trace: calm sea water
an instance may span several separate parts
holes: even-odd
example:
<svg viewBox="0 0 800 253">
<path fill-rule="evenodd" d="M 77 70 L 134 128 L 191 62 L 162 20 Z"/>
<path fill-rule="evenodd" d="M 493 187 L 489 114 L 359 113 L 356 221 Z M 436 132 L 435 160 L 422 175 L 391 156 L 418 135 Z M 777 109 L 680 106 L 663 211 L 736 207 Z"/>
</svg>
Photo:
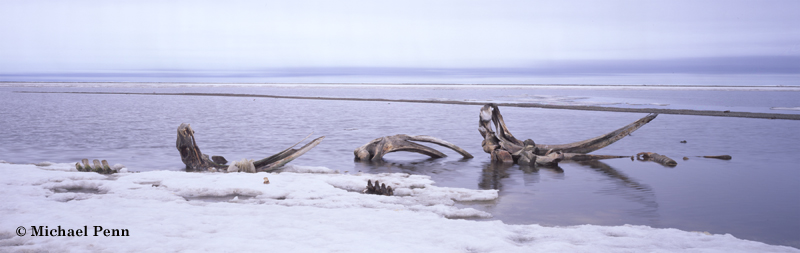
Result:
<svg viewBox="0 0 800 253">
<path fill-rule="evenodd" d="M 397 172 L 430 175 L 439 186 L 501 190 L 497 201 L 459 204 L 491 212 L 498 219 L 510 224 L 535 224 L 562 226 L 583 224 L 614 225 L 630 224 L 725 234 L 768 243 L 800 247 L 800 168 L 796 160 L 800 138 L 800 121 L 662 115 L 624 139 L 595 153 L 627 156 L 646 151 L 664 154 L 678 161 L 680 165 L 671 168 L 652 163 L 618 159 L 587 163 L 563 163 L 557 168 L 525 169 L 492 165 L 480 146 L 481 137 L 477 130 L 479 106 L 431 104 L 222 97 L 17 93 L 13 91 L 198 92 L 343 97 L 535 102 L 616 106 L 794 113 L 798 111 L 775 111 L 772 107 L 797 108 L 800 92 L 786 91 L 697 90 L 678 89 L 664 90 L 491 88 L 459 86 L 415 87 L 384 86 L 288 87 L 140 87 L 130 86 L 125 88 L 85 87 L 0 87 L 0 160 L 16 163 L 55 162 L 76 162 L 83 158 L 108 160 L 111 164 L 122 163 L 132 170 L 181 170 L 183 166 L 175 146 L 176 130 L 181 123 L 190 123 L 196 132 L 197 143 L 206 154 L 224 156 L 229 160 L 264 158 L 290 146 L 312 132 L 314 137 L 323 135 L 327 138 L 317 147 L 290 164 L 324 166 L 342 171 Z M 646 115 L 642 114 L 503 107 L 501 111 L 512 133 L 521 139 L 532 138 L 538 143 L 560 144 L 583 140 L 611 131 Z M 352 150 L 375 138 L 400 133 L 412 135 L 430 135 L 450 141 L 475 155 L 473 159 L 462 159 L 456 152 L 440 149 L 451 157 L 435 160 L 413 153 L 391 153 L 382 165 L 353 162 Z M 730 161 L 701 158 L 697 155 L 733 155 Z"/>
</svg>

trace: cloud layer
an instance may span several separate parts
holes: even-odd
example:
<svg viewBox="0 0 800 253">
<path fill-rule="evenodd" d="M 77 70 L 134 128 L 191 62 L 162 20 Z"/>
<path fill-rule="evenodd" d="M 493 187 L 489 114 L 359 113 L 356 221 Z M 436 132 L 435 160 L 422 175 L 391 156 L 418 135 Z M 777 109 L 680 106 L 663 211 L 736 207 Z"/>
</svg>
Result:
<svg viewBox="0 0 800 253">
<path fill-rule="evenodd" d="M 334 1 L 305 0 L 288 2 L 238 1 L 110 1 L 84 0 L 66 2 L 34 1 L 4 1 L 0 10 L 0 69 L 7 73 L 137 70 L 157 69 L 186 70 L 242 70 L 286 68 L 517 68 L 528 69 L 532 66 L 582 68 L 605 60 L 617 65 L 624 62 L 654 63 L 652 68 L 694 58 L 717 59 L 728 57 L 752 57 L 782 61 L 800 54 L 800 19 L 791 11 L 800 9 L 800 1 L 704 1 L 699 3 L 692 1 L 560 1 L 556 3 L 531 1 Z M 639 68 L 622 67 L 622 71 L 640 72 Z M 700 68 L 691 71 L 717 71 Z"/>
</svg>

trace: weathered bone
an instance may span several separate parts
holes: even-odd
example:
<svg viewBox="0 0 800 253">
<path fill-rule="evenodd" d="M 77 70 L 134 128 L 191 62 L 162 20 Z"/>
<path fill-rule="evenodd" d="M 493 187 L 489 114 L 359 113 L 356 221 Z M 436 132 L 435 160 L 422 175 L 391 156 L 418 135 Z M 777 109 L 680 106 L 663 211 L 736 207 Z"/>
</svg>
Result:
<svg viewBox="0 0 800 253">
<path fill-rule="evenodd" d="M 111 168 L 106 160 L 102 160 L 101 162 L 104 170 L 107 174 L 111 174 L 116 172 Z"/>
<path fill-rule="evenodd" d="M 105 173 L 103 168 L 99 160 L 95 159 L 93 161 L 93 171 L 97 171 L 97 172 L 102 174 Z"/>
<path fill-rule="evenodd" d="M 491 103 L 483 106 L 480 111 L 479 118 L 479 131 L 484 138 L 482 145 L 485 152 L 490 153 L 493 161 L 508 162 L 502 151 L 509 153 L 515 162 L 522 165 L 549 165 L 556 164 L 562 160 L 584 160 L 618 158 L 629 157 L 623 156 L 582 155 L 607 146 L 623 138 L 655 118 L 658 114 L 650 114 L 626 126 L 604 135 L 586 140 L 568 144 L 557 145 L 537 144 L 531 139 L 520 141 L 511 134 L 506 125 L 498 107 Z"/>
<path fill-rule="evenodd" d="M 183 162 L 186 166 L 186 171 L 208 171 L 210 168 L 215 170 L 220 169 L 219 171 L 227 171 L 228 165 L 224 164 L 228 162 L 223 156 L 214 156 L 210 160 L 208 155 L 202 153 L 196 143 L 194 133 L 189 124 L 183 123 L 177 128 L 177 134 L 176 147 L 179 151 Z M 256 172 L 261 171 L 268 171 L 276 169 L 282 166 L 300 156 L 319 144 L 324 139 L 324 135 L 310 142 L 298 149 L 292 149 L 297 145 L 309 137 L 309 135 L 298 143 L 272 156 L 253 162 Z"/>
<path fill-rule="evenodd" d="M 91 164 L 88 161 L 88 159 L 83 159 L 81 161 L 75 164 L 77 170 L 81 172 L 96 172 L 100 174 L 112 174 L 118 172 L 116 168 L 111 168 L 106 160 L 102 160 L 94 159 Z M 81 162 L 84 163 L 81 166 Z"/>
<path fill-rule="evenodd" d="M 429 136 L 422 135 L 416 136 L 410 136 L 402 134 L 392 136 L 388 136 L 375 139 L 354 150 L 355 159 L 365 161 L 369 160 L 374 161 L 380 161 L 388 153 L 399 151 L 403 151 L 414 152 L 427 155 L 433 158 L 442 158 L 448 156 L 432 148 L 412 142 L 413 141 L 428 142 L 452 149 L 460 154 L 465 158 L 474 158 L 471 154 L 457 146 L 444 140 Z"/>
<path fill-rule="evenodd" d="M 666 156 L 657 153 L 649 152 L 641 152 L 636 155 L 636 159 L 640 161 L 652 161 L 660 164 L 666 166 L 672 167 L 677 166 L 677 162 L 670 158 Z"/>
<path fill-rule="evenodd" d="M 205 171 L 209 168 L 223 168 L 228 167 L 223 164 L 218 164 L 210 160 L 208 156 L 202 153 L 196 143 L 194 135 L 194 131 L 189 124 L 183 123 L 177 128 L 177 135 L 176 146 L 180 153 L 181 158 L 186 167 L 186 171 Z"/>
<path fill-rule="evenodd" d="M 563 153 L 559 152 L 553 152 L 543 155 L 535 155 L 536 158 L 535 163 L 537 165 L 550 166 L 557 165 L 560 161 L 565 160 L 565 157 Z"/>
<path fill-rule="evenodd" d="M 84 171 L 88 172 L 92 172 L 93 170 L 91 166 L 89 164 L 88 159 L 82 159 L 82 160 Z"/>
<path fill-rule="evenodd" d="M 298 149 L 291 149 L 300 143 L 296 144 L 289 148 L 277 154 L 264 159 L 259 160 L 254 162 L 257 171 L 270 171 L 278 168 L 288 163 L 307 152 L 319 144 L 325 137 L 324 135 L 313 140 L 302 147 Z"/>
</svg>

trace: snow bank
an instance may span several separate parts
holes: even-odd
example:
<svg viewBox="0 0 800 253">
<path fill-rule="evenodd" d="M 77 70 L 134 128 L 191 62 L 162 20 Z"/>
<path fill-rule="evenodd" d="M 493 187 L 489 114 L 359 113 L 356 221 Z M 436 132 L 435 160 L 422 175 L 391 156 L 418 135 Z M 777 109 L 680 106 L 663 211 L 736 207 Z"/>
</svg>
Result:
<svg viewBox="0 0 800 253">
<path fill-rule="evenodd" d="M 400 174 L 345 174 L 321 167 L 292 166 L 282 173 L 190 173 L 171 171 L 158 171 L 105 175 L 75 171 L 73 164 L 42 163 L 38 165 L 0 164 L 0 214 L 0 251 L 111 251 L 115 252 L 172 251 L 224 251 L 321 252 L 334 251 L 357 252 L 518 252 L 545 251 L 590 252 L 662 252 L 685 251 L 716 252 L 800 252 L 798 249 L 738 239 L 730 235 L 711 235 L 703 233 L 635 226 L 606 227 L 602 226 L 544 227 L 537 225 L 508 225 L 498 221 L 479 221 L 447 219 L 465 217 L 489 217 L 488 213 L 468 208 L 455 208 L 454 201 L 497 200 L 497 192 L 439 187 L 427 176 Z M 377 180 L 395 188 L 397 196 L 361 195 L 368 179 Z M 38 226 L 74 231 L 86 230 L 89 236 L 30 236 Z M 127 236 L 104 236 L 102 230 L 128 232 Z M 26 230 L 26 236 L 17 236 L 20 226 Z M 103 226 L 98 236 L 94 236 L 96 226 Z M 264 177 L 268 177 L 271 184 L 264 184 Z"/>
</svg>

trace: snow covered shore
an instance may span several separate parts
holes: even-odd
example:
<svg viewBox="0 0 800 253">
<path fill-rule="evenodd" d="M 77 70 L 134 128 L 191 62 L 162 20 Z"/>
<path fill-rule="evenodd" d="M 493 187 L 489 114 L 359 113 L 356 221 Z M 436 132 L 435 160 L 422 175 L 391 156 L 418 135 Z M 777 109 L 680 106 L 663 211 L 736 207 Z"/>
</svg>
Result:
<svg viewBox="0 0 800 253">
<path fill-rule="evenodd" d="M 475 190 L 439 187 L 427 176 L 400 174 L 367 174 L 339 173 L 323 167 L 290 166 L 283 173 L 189 173 L 174 171 L 158 171 L 104 175 L 76 171 L 73 164 L 52 164 L 45 166 L 0 163 L 0 251 L 100 251 L 123 252 L 198 251 L 343 252 L 670 252 L 681 251 L 704 252 L 800 252 L 793 248 L 738 239 L 731 235 L 714 235 L 670 229 L 658 229 L 645 226 L 599 226 L 545 227 L 537 225 L 508 225 L 498 221 L 471 221 L 451 218 L 490 217 L 489 213 L 469 208 L 454 207 L 455 201 L 477 201 L 498 199 L 497 191 Z M 360 194 L 368 179 L 378 180 L 395 188 L 396 197 Z M 88 236 L 58 236 L 58 227 L 65 230 L 87 230 Z M 128 236 L 103 236 L 102 230 L 128 231 Z M 36 232 L 41 233 L 40 225 L 55 232 L 56 236 L 31 236 Z M 263 184 L 264 176 L 269 178 L 270 184 Z M 95 237 L 96 226 L 103 226 Z M 25 235 L 17 236 L 22 229 Z"/>
</svg>

